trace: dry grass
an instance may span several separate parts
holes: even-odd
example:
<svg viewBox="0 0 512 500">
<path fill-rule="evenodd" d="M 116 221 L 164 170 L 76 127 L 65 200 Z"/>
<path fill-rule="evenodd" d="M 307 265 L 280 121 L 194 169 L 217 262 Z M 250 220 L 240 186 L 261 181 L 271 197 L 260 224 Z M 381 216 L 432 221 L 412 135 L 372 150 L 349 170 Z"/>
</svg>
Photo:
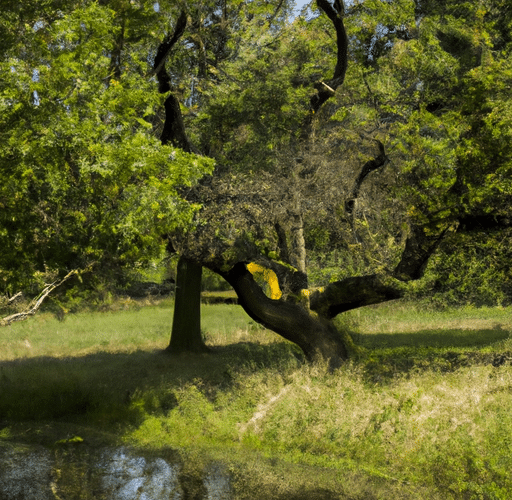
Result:
<svg viewBox="0 0 512 500">
<path fill-rule="evenodd" d="M 26 429 L 42 429 L 34 421 L 80 426 L 80 436 L 91 443 L 98 432 L 149 450 L 173 449 L 222 459 L 229 464 L 240 487 L 264 492 L 266 498 L 300 498 L 300 490 L 310 498 L 509 499 L 512 495 L 512 420 L 511 311 L 503 309 L 434 311 L 410 304 L 367 308 L 351 313 L 339 323 L 355 330 L 355 339 L 366 351 L 331 374 L 325 367 L 305 365 L 294 347 L 256 325 L 235 306 L 215 305 L 204 307 L 203 329 L 213 352 L 207 355 L 171 357 L 158 354 L 167 343 L 171 323 L 169 303 L 114 312 L 72 316 L 61 322 L 45 315 L 1 331 L 0 418 L 4 425 L 0 440 L 52 443 L 58 436 Z"/>
</svg>

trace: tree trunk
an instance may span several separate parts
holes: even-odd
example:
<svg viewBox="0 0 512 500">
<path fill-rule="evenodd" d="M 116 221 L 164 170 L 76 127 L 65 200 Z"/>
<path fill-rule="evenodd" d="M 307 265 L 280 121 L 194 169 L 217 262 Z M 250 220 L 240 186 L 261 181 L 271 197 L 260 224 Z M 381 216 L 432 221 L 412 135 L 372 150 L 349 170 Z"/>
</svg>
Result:
<svg viewBox="0 0 512 500">
<path fill-rule="evenodd" d="M 306 275 L 306 253 L 304 233 L 304 225 L 302 216 L 298 209 L 291 217 L 292 220 L 290 229 L 291 235 L 291 239 L 290 264 L 298 270 Z"/>
<path fill-rule="evenodd" d="M 202 339 L 200 324 L 200 302 L 202 266 L 182 256 L 179 258 L 176 284 L 174 314 L 170 343 L 166 350 L 173 353 L 188 351 L 193 352 L 201 352 L 207 349 Z M 187 16 L 186 11 L 182 10 L 175 26 L 173 33 L 168 34 L 158 48 L 153 67 L 153 72 L 157 75 L 160 93 L 169 93 L 164 103 L 165 111 L 165 121 L 161 136 L 162 145 L 170 143 L 186 152 L 191 153 L 194 149 L 186 133 L 178 99 L 174 94 L 170 77 L 165 67 L 166 60 L 172 48 L 184 33 L 187 23 Z"/>
<path fill-rule="evenodd" d="M 407 282 L 418 279 L 422 276 L 429 258 L 435 250 L 446 233 L 447 229 L 442 229 L 435 233 L 419 226 L 413 226 L 407 241 L 400 261 L 394 271 L 380 274 L 353 277 L 329 284 L 327 287 L 310 291 L 306 290 L 298 291 L 295 286 L 295 300 L 285 296 L 278 300 L 268 298 L 254 280 L 245 263 L 239 262 L 226 273 L 218 269 L 213 269 L 230 283 L 238 294 L 239 303 L 251 318 L 271 330 L 300 347 L 309 361 L 322 359 L 327 361 L 332 368 L 338 366 L 348 357 L 350 337 L 346 334 L 337 330 L 332 320 L 339 314 L 352 309 L 401 298 L 407 289 Z M 269 262 L 267 267 L 275 271 L 281 286 L 285 288 L 303 273 Z"/>
<path fill-rule="evenodd" d="M 244 263 L 237 263 L 228 273 L 220 273 L 233 287 L 237 293 L 240 304 L 251 318 L 266 327 L 299 346 L 309 361 L 322 360 L 327 360 L 332 368 L 339 366 L 349 356 L 345 340 L 331 321 L 311 312 L 303 304 L 271 299 L 266 296 L 254 279 Z"/>
<path fill-rule="evenodd" d="M 180 257 L 178 262 L 176 284 L 175 304 L 172 331 L 169 345 L 165 350 L 174 354 L 184 352 L 201 352 L 207 350 L 202 338 L 200 322 L 200 292 L 201 286 L 202 266 L 184 257 Z"/>
</svg>

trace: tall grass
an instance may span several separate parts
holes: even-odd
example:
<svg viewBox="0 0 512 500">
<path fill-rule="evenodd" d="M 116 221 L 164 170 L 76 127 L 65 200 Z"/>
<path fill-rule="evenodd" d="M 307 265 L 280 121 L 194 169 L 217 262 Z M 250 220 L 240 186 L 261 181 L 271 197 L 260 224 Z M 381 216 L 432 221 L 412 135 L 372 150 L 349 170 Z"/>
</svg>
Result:
<svg viewBox="0 0 512 500">
<path fill-rule="evenodd" d="M 107 313 L 70 316 L 63 323 L 44 315 L 0 331 L 0 420 L 3 424 L 0 441 L 35 441 L 50 445 L 62 438 L 61 425 L 69 426 L 87 442 L 96 443 L 100 436 L 153 450 L 178 449 L 203 457 L 219 457 L 231 466 L 240 491 L 259 491 L 263 498 L 298 498 L 300 490 L 313 498 L 472 498 L 509 499 L 512 495 L 512 361 L 511 309 L 475 309 L 435 311 L 414 304 L 378 306 L 352 312 L 340 320 L 340 327 L 350 328 L 360 349 L 353 360 L 331 374 L 324 366 L 304 364 L 297 348 L 252 323 L 237 306 L 212 305 L 203 307 L 203 328 L 212 352 L 203 355 L 170 357 L 160 352 L 167 345 L 171 322 L 169 302 L 156 306 Z"/>
</svg>

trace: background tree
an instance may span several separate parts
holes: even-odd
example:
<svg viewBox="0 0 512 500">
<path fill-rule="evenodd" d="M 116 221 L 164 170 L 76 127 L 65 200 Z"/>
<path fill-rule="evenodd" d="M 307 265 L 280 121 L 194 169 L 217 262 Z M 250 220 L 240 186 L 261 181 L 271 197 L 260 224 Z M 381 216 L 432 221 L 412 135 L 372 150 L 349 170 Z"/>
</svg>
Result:
<svg viewBox="0 0 512 500">
<path fill-rule="evenodd" d="M 13 292 L 33 281 L 43 271 L 53 269 L 64 273 L 97 261 L 96 273 L 102 274 L 161 255 L 166 243 L 165 234 L 190 224 L 195 207 L 184 200 L 181 188 L 190 186 L 211 169 L 212 162 L 168 144 L 162 145 L 154 133 L 160 125 L 158 113 L 163 101 L 148 75 L 150 68 L 146 54 L 164 21 L 150 2 L 137 3 L 119 0 L 111 2 L 47 2 L 19 12 L 15 5 L 2 12 L 3 41 L 1 62 L 0 111 L 1 146 L 0 151 L 0 287 L 3 292 Z"/>
</svg>

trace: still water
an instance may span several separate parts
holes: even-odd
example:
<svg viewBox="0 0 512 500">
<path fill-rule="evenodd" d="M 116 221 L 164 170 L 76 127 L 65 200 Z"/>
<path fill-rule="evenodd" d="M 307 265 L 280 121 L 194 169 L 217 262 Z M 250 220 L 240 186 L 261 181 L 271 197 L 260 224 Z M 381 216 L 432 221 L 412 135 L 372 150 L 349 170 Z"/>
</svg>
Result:
<svg viewBox="0 0 512 500">
<path fill-rule="evenodd" d="M 187 498 L 214 500 L 229 500 L 232 496 L 229 474 L 221 464 L 210 464 L 196 477 L 191 479 L 180 464 L 158 457 L 145 457 L 127 448 L 108 448 L 93 451 L 81 448 L 74 450 L 60 450 L 54 451 L 43 448 L 33 449 L 0 449 L 0 500 L 61 500 L 70 498 L 84 500 L 179 500 Z"/>
</svg>

